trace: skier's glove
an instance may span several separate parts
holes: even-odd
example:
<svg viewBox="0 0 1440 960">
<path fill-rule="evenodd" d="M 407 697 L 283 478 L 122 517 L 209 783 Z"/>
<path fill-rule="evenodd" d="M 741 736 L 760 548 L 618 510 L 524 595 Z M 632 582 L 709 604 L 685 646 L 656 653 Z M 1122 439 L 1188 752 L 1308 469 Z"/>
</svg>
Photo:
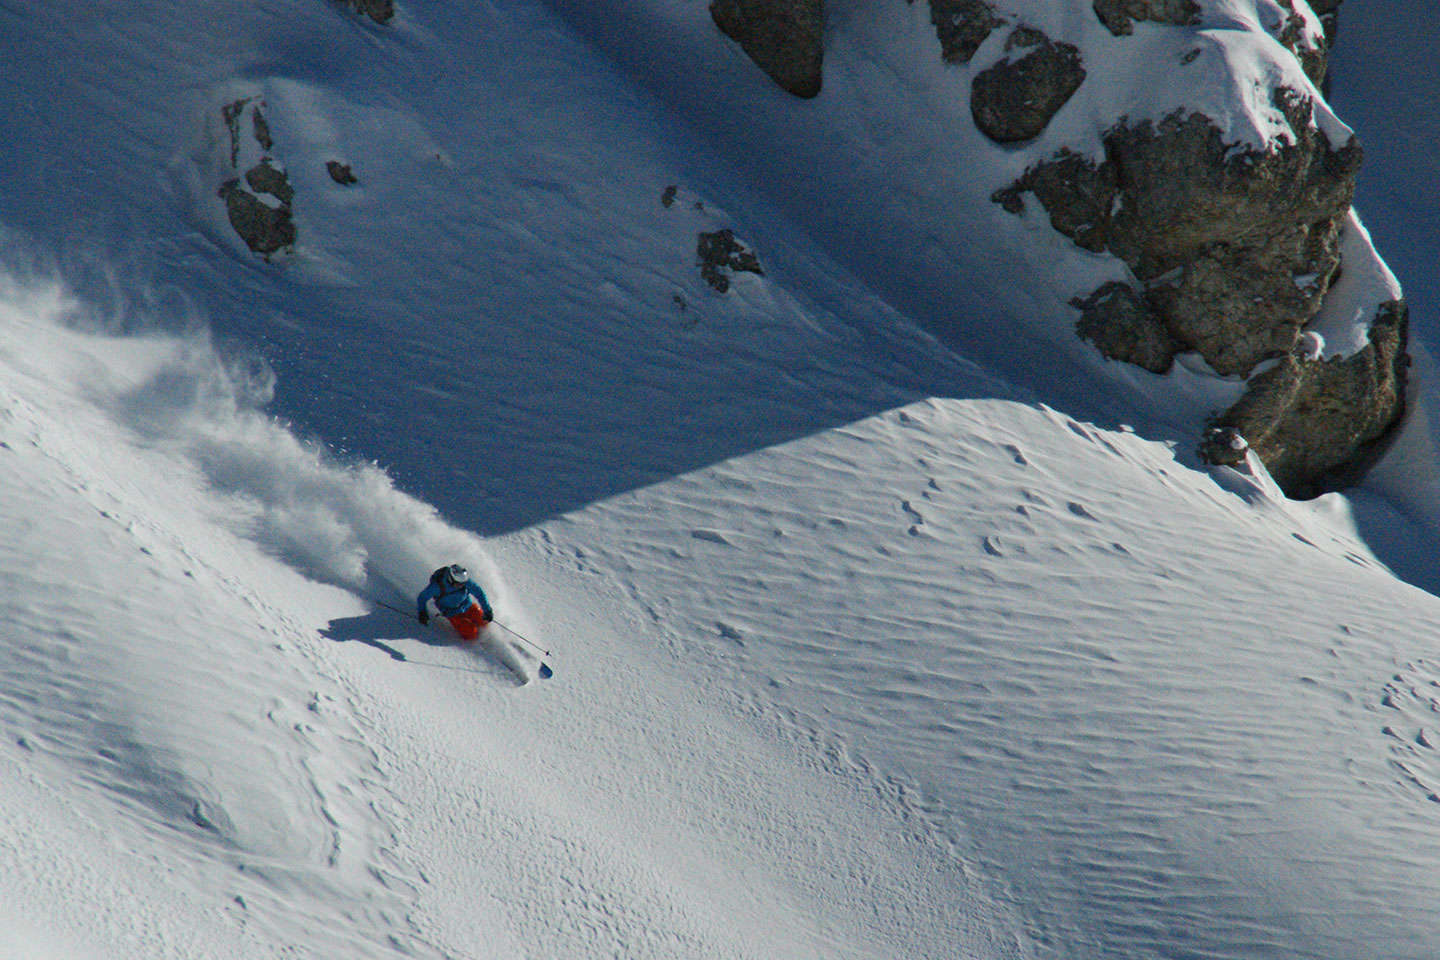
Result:
<svg viewBox="0 0 1440 960">
<path fill-rule="evenodd" d="M 428 611 L 422 611 L 418 616 L 419 622 L 423 625 L 428 624 L 430 617 Z"/>
</svg>

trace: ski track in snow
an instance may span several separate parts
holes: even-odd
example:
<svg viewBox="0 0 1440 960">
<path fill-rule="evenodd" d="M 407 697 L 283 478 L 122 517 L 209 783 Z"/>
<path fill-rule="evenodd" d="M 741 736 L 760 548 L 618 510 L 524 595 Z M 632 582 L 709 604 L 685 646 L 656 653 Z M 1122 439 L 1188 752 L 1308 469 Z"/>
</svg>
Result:
<svg viewBox="0 0 1440 960">
<path fill-rule="evenodd" d="M 524 585 L 527 598 L 555 612 L 546 631 L 570 639 L 561 685 L 521 697 L 487 657 L 404 628 L 377 631 L 370 644 L 332 644 L 314 631 L 325 622 L 370 621 L 352 596 L 309 582 L 234 535 L 238 531 L 285 556 L 290 539 L 270 540 L 266 527 L 236 522 L 236 484 L 216 484 L 212 457 L 185 441 L 188 432 L 134 433 L 113 385 L 195 361 L 186 343 L 162 338 L 122 342 L 12 317 L 3 342 L 6 427 L 0 452 L 22 466 L 4 519 L 15 534 L 4 555 L 8 662 L 0 690 L 0 721 L 15 732 L 12 760 L 59 798 L 41 805 L 39 834 L 85 849 L 87 832 L 68 825 L 72 805 L 91 829 L 115 834 L 113 858 L 155 864 L 131 898 L 111 902 L 84 861 L 45 854 L 10 820 L 5 851 L 16 899 L 41 916 L 57 901 L 79 908 L 56 927 L 102 956 L 287 955 L 287 944 L 326 942 L 350 956 L 386 956 L 398 944 L 417 956 L 548 955 L 873 957 L 914 951 L 939 956 L 960 942 L 990 957 L 1024 955 L 950 844 L 913 829 L 905 793 L 815 734 L 777 736 L 758 702 L 663 658 L 659 673 L 628 646 L 652 628 L 619 602 L 566 612 L 570 583 L 555 597 L 550 575 Z M 200 433 L 245 450 L 252 423 L 223 416 L 200 420 Z M 330 466 L 365 495 L 376 496 L 364 475 Z M 406 507 L 393 490 L 370 503 L 376 511 Z M 79 581 L 71 593 L 56 593 L 56 570 Z M 530 578 L 524 545 L 507 566 Z M 175 901 L 160 892 L 177 881 L 193 895 Z M 141 932 L 124 932 L 128 910 L 141 919 Z M 280 465 L 292 455 L 283 442 L 270 451 Z M 42 862 L 51 874 L 39 884 L 30 865 Z M 126 869 L 101 858 L 102 876 Z"/>
<path fill-rule="evenodd" d="M 353 598 L 302 581 L 243 541 L 216 535 L 217 506 L 184 459 L 139 455 L 101 410 L 63 395 L 68 384 L 48 358 L 73 359 L 73 342 L 11 316 L 5 341 L 4 436 L 7 471 L 3 589 L 7 655 L 0 673 L 0 718 L 10 733 L 4 757 L 33 802 L 3 805 L 8 812 L 26 811 L 23 828 L 9 817 L 4 846 L 6 903 L 21 919 L 50 916 L 39 928 L 50 938 L 71 932 L 97 956 L 287 955 L 285 943 L 326 940 L 350 956 L 372 956 L 391 936 L 407 937 L 400 889 L 415 881 L 389 857 L 391 825 L 376 811 L 387 795 L 373 739 L 356 727 L 347 693 L 317 655 L 313 622 L 259 599 L 283 583 L 295 601 L 354 608 Z"/>
</svg>

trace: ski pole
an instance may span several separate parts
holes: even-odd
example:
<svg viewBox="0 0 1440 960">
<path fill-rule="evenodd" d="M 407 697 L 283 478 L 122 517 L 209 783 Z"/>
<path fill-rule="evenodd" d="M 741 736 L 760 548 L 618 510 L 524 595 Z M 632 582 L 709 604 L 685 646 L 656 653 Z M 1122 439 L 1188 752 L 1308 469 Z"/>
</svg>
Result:
<svg viewBox="0 0 1440 960">
<path fill-rule="evenodd" d="M 545 650 L 506 625 L 492 618 L 490 622 L 495 624 L 541 653 L 546 657 L 552 656 L 549 650 Z M 543 679 L 547 679 L 553 676 L 553 669 L 542 660 L 539 669 L 539 676 Z"/>
<path fill-rule="evenodd" d="M 498 620 L 492 619 L 491 622 L 541 653 L 545 657 L 553 657 L 552 651 L 548 651 Z M 419 618 L 410 612 L 394 606 L 381 600 L 375 599 L 375 603 L 392 611 L 403 615 L 419 622 Z"/>
<path fill-rule="evenodd" d="M 376 599 L 375 601 L 377 604 L 390 610 L 401 614 L 419 622 L 419 618 L 414 614 L 408 611 L 399 608 L 380 600 Z"/>
<path fill-rule="evenodd" d="M 554 656 L 554 654 L 533 641 L 524 637 L 510 629 L 498 620 L 491 619 L 491 623 L 513 636 L 527 643 L 545 656 Z M 403 610 L 396 606 L 391 606 L 383 600 L 375 600 L 387 610 L 392 610 L 402 616 L 407 616 L 419 624 L 420 618 L 407 610 Z M 540 679 L 550 679 L 555 673 L 546 662 L 540 661 Z"/>
<path fill-rule="evenodd" d="M 549 657 L 554 655 L 551 652 L 542 648 L 514 630 L 497 620 L 493 619 L 490 621 L 538 651 L 543 655 Z"/>
</svg>

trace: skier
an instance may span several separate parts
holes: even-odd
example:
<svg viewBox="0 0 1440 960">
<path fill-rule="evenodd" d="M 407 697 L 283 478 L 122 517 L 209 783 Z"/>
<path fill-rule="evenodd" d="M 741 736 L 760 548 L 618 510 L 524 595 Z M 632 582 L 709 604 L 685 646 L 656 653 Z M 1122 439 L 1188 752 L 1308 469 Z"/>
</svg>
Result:
<svg viewBox="0 0 1440 960">
<path fill-rule="evenodd" d="M 481 587 L 470 579 L 466 568 L 458 563 L 438 569 L 432 574 L 428 585 L 417 597 L 417 617 L 422 624 L 429 623 L 428 601 L 433 600 L 439 613 L 447 618 L 463 640 L 472 641 L 477 639 L 480 631 L 493 620 L 493 611 Z"/>
</svg>

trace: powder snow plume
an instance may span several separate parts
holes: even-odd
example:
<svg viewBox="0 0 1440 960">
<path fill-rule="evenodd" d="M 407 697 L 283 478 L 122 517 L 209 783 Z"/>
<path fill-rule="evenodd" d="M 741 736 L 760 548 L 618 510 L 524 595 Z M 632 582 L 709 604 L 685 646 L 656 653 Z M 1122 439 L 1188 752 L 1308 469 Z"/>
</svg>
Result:
<svg viewBox="0 0 1440 960">
<path fill-rule="evenodd" d="M 220 496 L 228 525 L 313 579 L 373 597 L 411 596 L 438 563 L 463 562 L 498 599 L 506 595 L 497 570 L 478 537 L 447 524 L 433 507 L 398 490 L 392 478 L 374 463 L 345 463 L 316 442 L 300 437 L 264 410 L 274 394 L 275 375 L 258 355 L 224 352 L 213 341 L 206 326 L 189 318 L 157 318 L 150 330 L 180 328 L 181 332 L 136 332 L 137 318 L 77 297 L 63 282 L 8 269 L 0 274 L 0 320 L 23 335 L 16 338 L 11 362 L 43 372 L 50 383 L 67 387 L 147 446 L 182 456 Z"/>
</svg>

